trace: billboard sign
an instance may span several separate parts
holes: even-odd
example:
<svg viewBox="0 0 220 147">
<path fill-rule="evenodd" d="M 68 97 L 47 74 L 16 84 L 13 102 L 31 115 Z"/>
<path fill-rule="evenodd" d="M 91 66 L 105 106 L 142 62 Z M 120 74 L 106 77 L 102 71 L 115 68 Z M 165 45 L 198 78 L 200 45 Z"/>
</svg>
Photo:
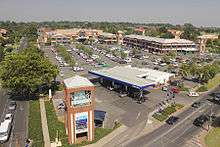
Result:
<svg viewBox="0 0 220 147">
<path fill-rule="evenodd" d="M 90 95 L 90 93 L 85 91 L 79 91 L 81 92 L 76 92 L 72 94 L 72 105 L 75 106 L 79 106 L 86 105 L 91 102 Z"/>
<path fill-rule="evenodd" d="M 76 125 L 75 130 L 76 134 L 79 133 L 87 132 L 88 130 L 88 112 L 83 112 L 81 113 L 76 113 L 75 116 L 75 121 Z"/>
</svg>

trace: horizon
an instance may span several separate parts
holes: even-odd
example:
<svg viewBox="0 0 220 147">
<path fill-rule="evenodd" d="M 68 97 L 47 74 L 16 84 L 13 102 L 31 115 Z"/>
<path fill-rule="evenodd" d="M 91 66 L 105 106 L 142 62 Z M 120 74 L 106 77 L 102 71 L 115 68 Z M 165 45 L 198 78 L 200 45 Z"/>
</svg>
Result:
<svg viewBox="0 0 220 147">
<path fill-rule="evenodd" d="M 0 16 L 0 21 L 30 22 L 60 21 L 64 21 L 77 22 L 75 21 L 84 22 L 86 21 L 91 22 L 120 22 L 139 23 L 143 23 L 147 24 L 152 23 L 165 23 L 176 25 L 187 23 L 190 23 L 198 27 L 220 27 L 220 21 L 215 16 L 220 13 L 218 7 L 220 3 L 218 0 L 207 1 L 205 0 L 189 0 L 183 1 L 169 0 L 169 2 L 160 0 L 149 1 L 139 0 L 134 1 L 130 0 L 124 0 L 118 1 L 114 0 L 110 1 L 100 0 L 87 1 L 85 0 L 79 1 L 67 0 L 69 1 L 47 0 L 49 1 L 40 0 L 36 1 L 32 0 L 23 0 L 19 1 L 13 0 L 2 0 L 0 3 L 0 14 L 4 14 Z"/>
</svg>

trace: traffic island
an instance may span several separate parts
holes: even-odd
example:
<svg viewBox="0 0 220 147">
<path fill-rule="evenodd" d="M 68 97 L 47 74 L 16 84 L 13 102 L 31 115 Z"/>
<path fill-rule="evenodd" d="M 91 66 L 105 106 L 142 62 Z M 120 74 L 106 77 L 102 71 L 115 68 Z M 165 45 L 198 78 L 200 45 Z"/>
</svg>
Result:
<svg viewBox="0 0 220 147">
<path fill-rule="evenodd" d="M 164 109 L 158 112 L 153 114 L 152 117 L 160 121 L 161 122 L 167 119 L 170 115 L 184 107 L 184 105 L 180 104 L 173 104 L 169 106 L 168 106 Z"/>
</svg>

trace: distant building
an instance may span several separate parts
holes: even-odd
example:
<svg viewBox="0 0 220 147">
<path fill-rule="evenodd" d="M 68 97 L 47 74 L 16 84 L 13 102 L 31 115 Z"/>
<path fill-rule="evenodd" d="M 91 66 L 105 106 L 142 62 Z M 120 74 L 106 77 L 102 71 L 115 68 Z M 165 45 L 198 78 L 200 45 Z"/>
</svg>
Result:
<svg viewBox="0 0 220 147">
<path fill-rule="evenodd" d="M 150 52 L 161 52 L 178 51 L 187 51 L 185 52 L 192 51 L 198 51 L 198 50 L 195 43 L 192 41 L 184 39 L 169 39 L 153 37 L 146 36 L 140 35 L 126 35 L 123 40 L 123 44 L 129 47 L 136 47 L 141 48 Z"/>
<path fill-rule="evenodd" d="M 139 28 L 134 29 L 135 34 L 140 35 L 145 35 L 145 29 L 143 27 L 139 27 Z"/>
<path fill-rule="evenodd" d="M 52 30 L 48 28 L 40 28 L 39 30 L 38 28 L 38 33 L 39 37 L 38 38 L 38 42 L 45 43 L 47 43 L 51 41 L 51 39 L 53 39 L 52 43 L 55 44 L 59 44 L 63 42 L 61 41 L 63 37 L 64 42 L 63 40 L 64 45 L 65 43 L 69 43 L 71 40 L 72 39 L 87 39 L 95 37 L 96 38 L 103 32 L 102 30 L 92 29 L 82 29 L 78 28 L 68 29 L 60 29 Z M 60 38 L 61 36 L 61 40 Z M 67 40 L 69 41 L 66 41 Z"/>
<path fill-rule="evenodd" d="M 64 89 L 65 99 L 65 103 L 67 107 L 67 110 L 65 116 L 65 123 L 66 131 L 68 135 L 68 140 L 69 144 L 74 144 L 79 143 L 83 141 L 93 141 L 94 139 L 94 108 L 95 98 L 94 96 L 95 86 L 86 78 L 77 75 L 75 76 L 64 80 L 65 91 Z"/>
<path fill-rule="evenodd" d="M 101 33 L 98 37 L 99 42 L 101 43 L 110 44 L 114 44 L 118 42 L 116 34 L 108 33 L 105 32 Z"/>
<path fill-rule="evenodd" d="M 213 40 L 218 39 L 218 35 L 214 34 L 204 34 L 206 35 L 202 35 L 197 37 L 198 39 L 199 46 L 200 52 L 205 52 L 206 50 L 206 44 L 208 40 Z"/>
<path fill-rule="evenodd" d="M 0 28 L 0 36 L 6 37 L 4 36 L 7 34 L 7 30 L 5 29 Z"/>
<path fill-rule="evenodd" d="M 182 36 L 183 31 L 171 29 L 169 29 L 168 32 L 170 32 L 175 38 L 176 39 L 180 39 L 181 34 Z"/>
<path fill-rule="evenodd" d="M 68 37 L 62 34 L 54 34 L 56 35 L 52 35 L 51 38 L 51 44 L 55 45 L 60 44 L 70 44 L 70 37 Z"/>
</svg>

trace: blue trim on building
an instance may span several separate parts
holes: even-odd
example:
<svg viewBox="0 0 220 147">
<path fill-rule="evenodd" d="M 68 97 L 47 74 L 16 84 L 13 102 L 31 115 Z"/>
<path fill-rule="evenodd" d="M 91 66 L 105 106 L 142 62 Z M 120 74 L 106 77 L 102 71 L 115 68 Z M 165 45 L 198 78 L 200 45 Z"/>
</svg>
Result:
<svg viewBox="0 0 220 147">
<path fill-rule="evenodd" d="M 151 86 L 155 86 L 155 84 L 151 84 L 142 86 L 140 86 L 130 83 L 116 79 L 106 76 L 100 74 L 90 71 L 88 71 L 88 73 L 101 77 L 108 80 L 114 81 L 120 84 L 124 84 L 129 86 L 132 87 L 136 88 L 140 90 L 142 90 L 146 88 Z"/>
</svg>

